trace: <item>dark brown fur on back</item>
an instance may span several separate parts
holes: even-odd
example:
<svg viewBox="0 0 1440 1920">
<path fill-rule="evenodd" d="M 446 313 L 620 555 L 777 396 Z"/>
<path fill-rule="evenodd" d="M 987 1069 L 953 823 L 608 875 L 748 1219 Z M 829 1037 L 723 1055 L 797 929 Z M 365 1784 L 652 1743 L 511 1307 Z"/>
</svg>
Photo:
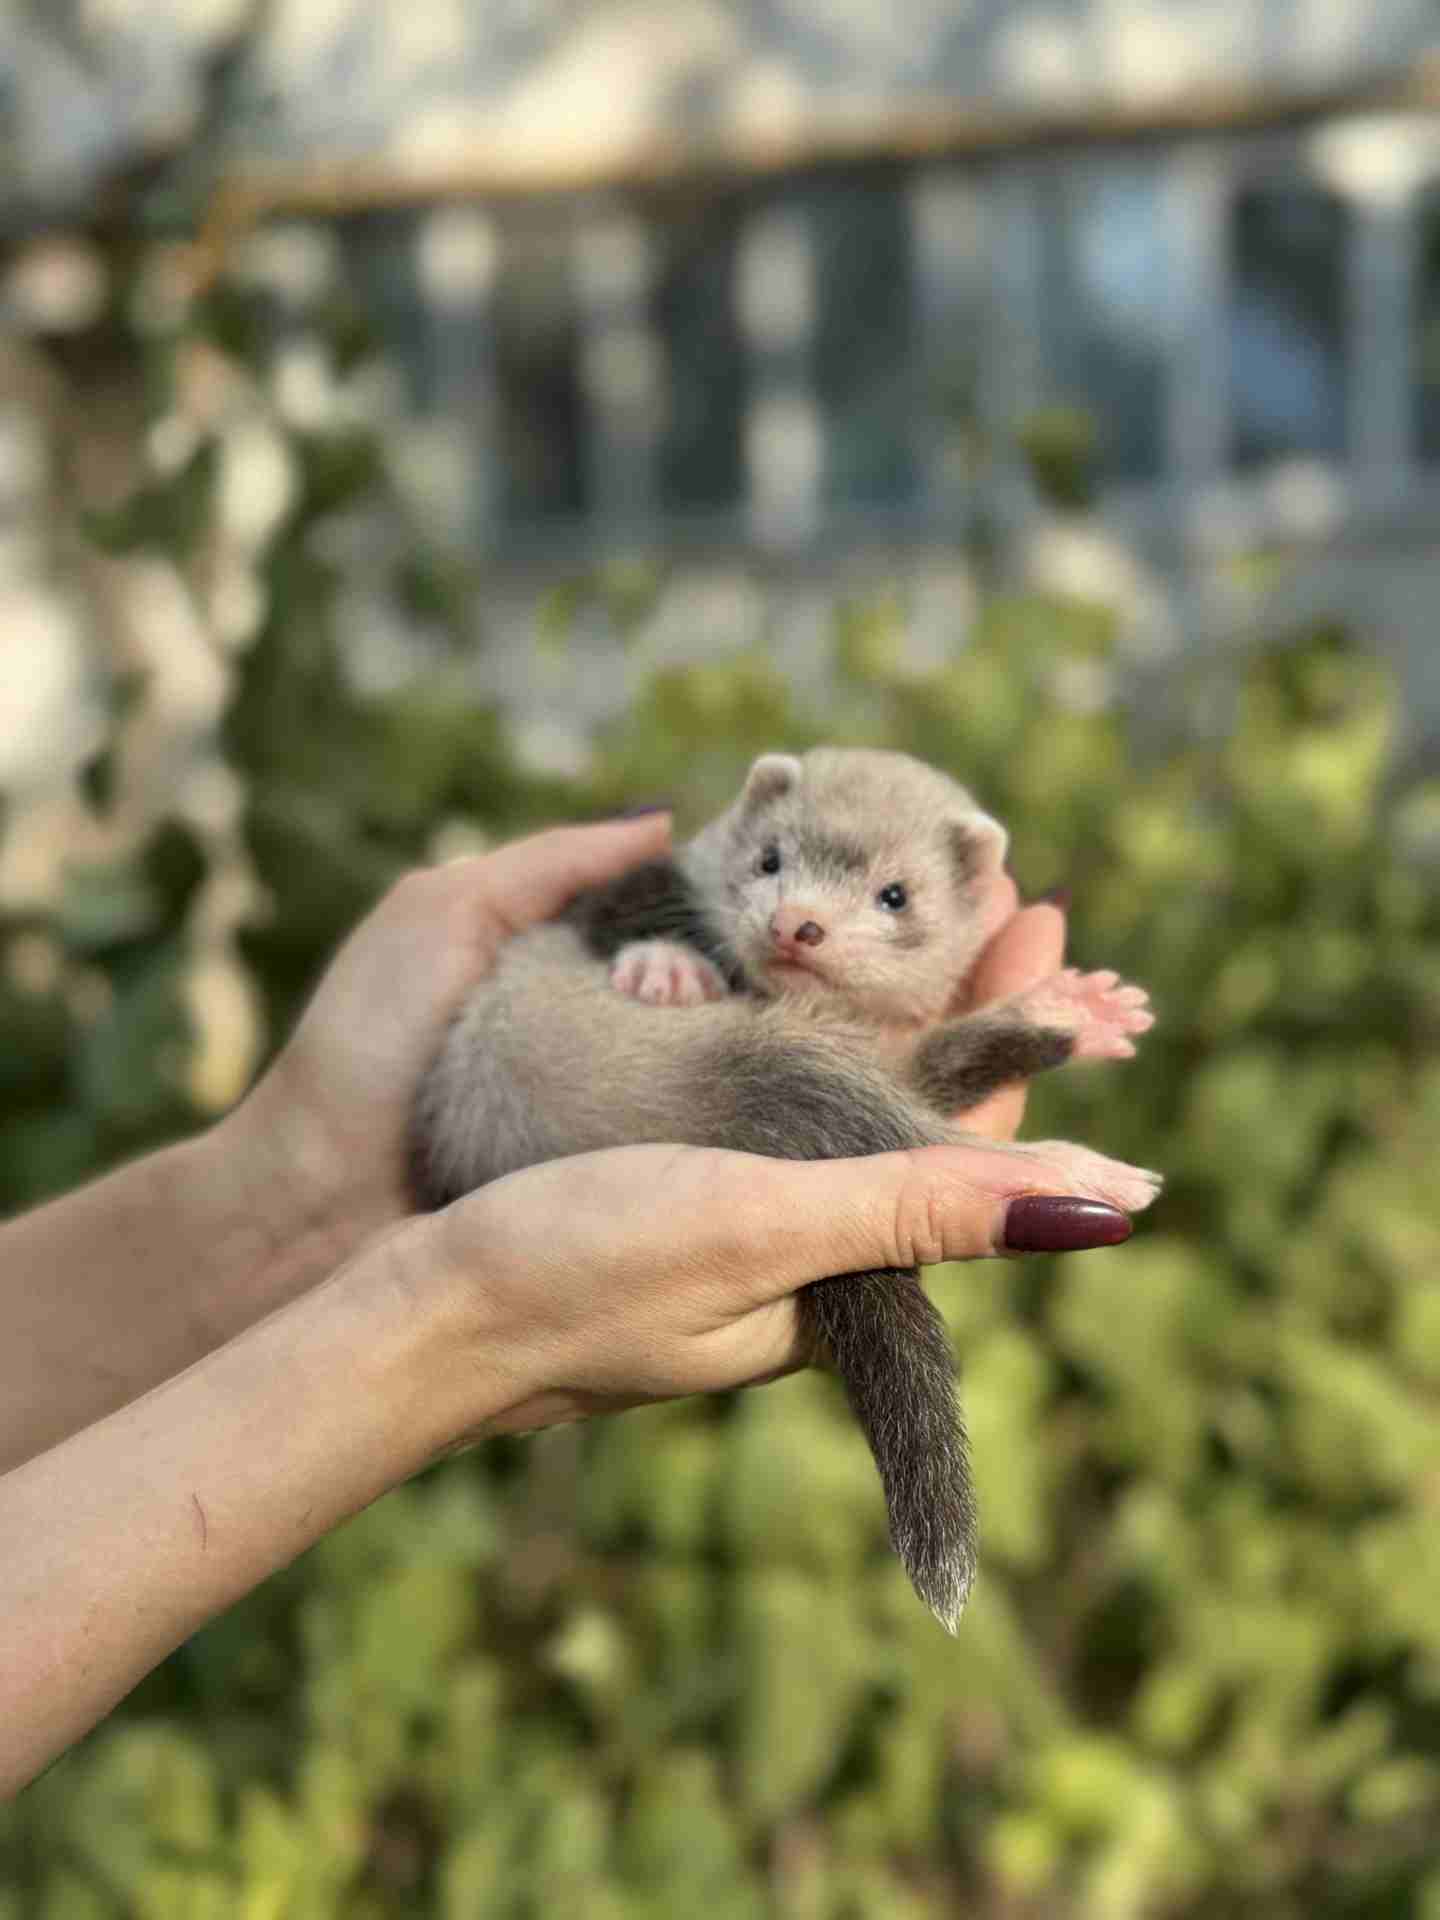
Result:
<svg viewBox="0 0 1440 1920">
<path fill-rule="evenodd" d="M 637 941 L 665 939 L 692 947 L 713 963 L 734 991 L 747 984 L 738 962 L 703 910 L 692 883 L 675 861 L 667 859 L 648 863 L 601 887 L 585 891 L 569 904 L 562 917 L 577 928 L 590 952 L 603 961 L 611 959 L 626 945 Z"/>
</svg>

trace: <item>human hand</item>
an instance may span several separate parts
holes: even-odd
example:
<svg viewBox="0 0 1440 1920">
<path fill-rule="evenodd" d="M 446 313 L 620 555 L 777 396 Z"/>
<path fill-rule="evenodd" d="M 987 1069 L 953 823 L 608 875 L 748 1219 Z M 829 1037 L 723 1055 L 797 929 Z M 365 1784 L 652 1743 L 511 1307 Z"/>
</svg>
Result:
<svg viewBox="0 0 1440 1920">
<path fill-rule="evenodd" d="M 413 1209 L 406 1174 L 406 1142 L 414 1089 L 439 1046 L 447 1023 L 471 987 L 490 970 L 505 939 L 558 912 L 571 896 L 668 850 L 670 815 L 658 813 L 631 820 L 547 830 L 489 853 L 410 873 L 396 883 L 338 951 L 287 1046 L 245 1102 L 224 1122 L 230 1155 L 255 1171 L 248 1184 L 264 1204 L 282 1208 L 309 1233 L 327 1235 L 335 1258 Z"/>
<path fill-rule="evenodd" d="M 792 1296 L 804 1284 L 831 1274 L 984 1257 L 1006 1250 L 1007 1227 L 1027 1250 L 1109 1244 L 1128 1231 L 1121 1207 L 1148 1205 L 1149 1190 L 1132 1169 L 1064 1142 L 1026 1150 L 966 1144 L 827 1161 L 792 1161 L 668 1144 L 618 1148 L 530 1166 L 411 1223 L 388 1245 L 419 1296 L 442 1276 L 472 1361 L 461 1371 L 487 1388 L 474 1422 L 454 1421 L 455 1446 L 490 1433 L 530 1430 L 640 1403 L 765 1381 L 805 1362 Z M 1046 1223 L 1043 1208 L 1010 1214 L 1015 1201 L 1063 1195 L 1083 1200 L 1085 1239 L 1076 1240 L 1077 1213 Z"/>
<path fill-rule="evenodd" d="M 968 1013 L 1026 992 L 1056 973 L 1063 963 L 1067 922 L 1061 906 L 1046 901 L 1022 908 L 1014 879 L 1002 870 L 996 872 L 983 915 L 991 934 L 962 988 L 955 1012 Z M 999 1089 L 980 1104 L 957 1116 L 967 1131 L 998 1139 L 1014 1138 L 1024 1116 L 1028 1085 L 1022 1081 Z"/>
</svg>

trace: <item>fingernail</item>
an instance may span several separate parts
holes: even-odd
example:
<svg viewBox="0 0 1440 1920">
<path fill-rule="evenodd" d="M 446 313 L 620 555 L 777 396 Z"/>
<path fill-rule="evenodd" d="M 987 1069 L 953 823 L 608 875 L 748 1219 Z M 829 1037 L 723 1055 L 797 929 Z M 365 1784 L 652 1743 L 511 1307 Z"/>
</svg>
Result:
<svg viewBox="0 0 1440 1920">
<path fill-rule="evenodd" d="M 1072 903 L 1072 890 L 1067 886 L 1062 885 L 1051 889 L 1039 895 L 1036 904 L 1052 904 L 1063 912 L 1068 912 Z"/>
<path fill-rule="evenodd" d="M 1134 1226 L 1127 1213 L 1106 1204 L 1074 1196 L 1025 1195 L 1013 1200 L 1006 1212 L 1002 1245 L 1011 1251 L 1072 1251 L 1117 1244 L 1129 1239 Z"/>
<path fill-rule="evenodd" d="M 673 804 L 666 800 L 634 804 L 612 817 L 618 820 L 629 820 L 656 813 L 673 811 Z"/>
</svg>

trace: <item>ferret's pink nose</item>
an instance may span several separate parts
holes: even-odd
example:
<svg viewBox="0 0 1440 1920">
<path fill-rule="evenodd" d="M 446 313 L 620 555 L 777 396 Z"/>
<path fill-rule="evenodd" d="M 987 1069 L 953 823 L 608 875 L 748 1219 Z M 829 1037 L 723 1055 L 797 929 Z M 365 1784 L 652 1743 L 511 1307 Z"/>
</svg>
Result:
<svg viewBox="0 0 1440 1920">
<path fill-rule="evenodd" d="M 824 927 L 812 918 L 804 917 L 804 909 L 781 909 L 773 915 L 770 924 L 772 936 L 781 945 L 798 944 L 814 947 L 822 943 L 826 936 Z"/>
</svg>

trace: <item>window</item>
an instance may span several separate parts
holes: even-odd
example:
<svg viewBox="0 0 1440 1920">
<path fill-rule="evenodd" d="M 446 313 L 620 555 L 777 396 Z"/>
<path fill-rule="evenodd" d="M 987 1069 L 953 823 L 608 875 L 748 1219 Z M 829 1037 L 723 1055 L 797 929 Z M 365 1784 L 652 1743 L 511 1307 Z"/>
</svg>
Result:
<svg viewBox="0 0 1440 1920">
<path fill-rule="evenodd" d="M 917 481 L 915 418 L 916 367 L 907 200 L 901 178 L 853 176 L 806 185 L 796 196 L 810 224 L 815 272 L 814 388 L 826 446 L 821 495 L 829 506 L 874 507 L 904 505 L 914 497 Z"/>
<path fill-rule="evenodd" d="M 1163 461 L 1166 358 L 1171 329 L 1170 292 L 1174 277 L 1167 247 L 1158 169 L 1154 166 L 1079 168 L 1069 161 L 1063 171 L 1049 174 L 1039 184 L 1039 317 L 1045 402 L 1082 406 L 1091 416 L 1098 434 L 1098 470 L 1103 479 L 1142 480 L 1158 477 Z"/>
<path fill-rule="evenodd" d="M 1426 461 L 1440 460 L 1440 187 L 1433 186 L 1420 196 L 1416 208 L 1416 272 L 1412 318 L 1417 417 L 1417 444 L 1420 457 Z"/>
<path fill-rule="evenodd" d="M 668 218 L 659 236 L 660 264 L 654 293 L 653 324 L 666 349 L 666 401 L 659 453 L 659 490 L 664 509 L 681 513 L 734 508 L 742 494 L 742 422 L 745 394 L 744 356 L 735 302 L 735 276 L 740 207 L 735 201 L 704 204 Z"/>
<path fill-rule="evenodd" d="M 510 528 L 578 519 L 646 527 L 708 516 L 731 532 L 775 523 L 783 538 L 806 539 L 830 515 L 904 524 L 911 509 L 942 510 L 950 445 L 936 411 L 964 400 L 996 445 L 1033 406 L 1083 408 L 1097 431 L 1097 479 L 1138 489 L 1207 480 L 1295 458 L 1360 459 L 1367 471 L 1399 468 L 1410 432 L 1423 460 L 1440 463 L 1440 179 L 1385 218 L 1407 223 L 1402 235 L 1317 159 L 1314 140 L 1271 136 L 1176 146 L 998 154 L 981 163 L 887 161 L 771 181 L 652 188 L 620 201 L 584 196 L 478 209 L 470 301 L 437 313 L 415 282 L 410 227 L 434 210 L 357 216 L 346 239 L 363 302 L 405 368 L 415 409 L 475 438 L 488 510 Z M 620 294 L 597 293 L 587 266 L 607 219 L 628 234 L 637 269 Z M 596 383 L 610 345 L 644 389 L 628 412 Z M 1404 326 L 1413 349 L 1414 387 L 1405 382 Z M 1414 263 L 1412 307 L 1400 304 Z"/>
<path fill-rule="evenodd" d="M 1346 332 L 1344 316 L 1345 216 L 1336 196 L 1317 187 L 1274 184 L 1240 193 L 1232 208 L 1229 343 L 1234 457 L 1242 467 L 1293 455 L 1340 455 L 1346 444 Z"/>
<path fill-rule="evenodd" d="M 568 226 L 508 229 L 503 235 L 494 298 L 494 368 L 498 453 L 503 518 L 514 525 L 582 512 L 586 507 L 583 452 L 584 410 L 580 381 L 571 238 Z"/>
<path fill-rule="evenodd" d="M 429 411 L 435 403 L 435 370 L 427 348 L 431 323 L 414 271 L 414 218 L 409 212 L 384 210 L 353 215 L 344 223 L 343 241 L 346 272 L 363 313 L 377 340 L 392 354 L 406 385 L 407 402 L 421 412 Z"/>
</svg>

